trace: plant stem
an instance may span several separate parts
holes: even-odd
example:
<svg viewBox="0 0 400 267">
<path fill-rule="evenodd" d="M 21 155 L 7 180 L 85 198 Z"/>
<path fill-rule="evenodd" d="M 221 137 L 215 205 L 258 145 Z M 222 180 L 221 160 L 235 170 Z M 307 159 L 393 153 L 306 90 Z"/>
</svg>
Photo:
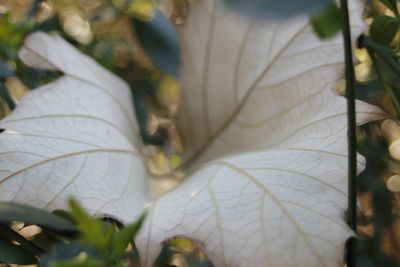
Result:
<svg viewBox="0 0 400 267">
<path fill-rule="evenodd" d="M 345 70 L 346 86 L 347 108 L 348 130 L 348 177 L 349 181 L 348 186 L 348 216 L 347 221 L 349 226 L 356 232 L 356 188 L 355 184 L 357 172 L 356 163 L 357 156 L 356 151 L 356 122 L 355 99 L 355 77 L 353 65 L 352 48 L 351 36 L 349 22 L 349 18 L 347 0 L 341 0 L 341 7 L 343 14 L 344 21 L 343 28 L 344 47 L 345 57 Z"/>
<path fill-rule="evenodd" d="M 40 4 L 44 1 L 42 0 L 33 0 L 30 8 L 26 15 L 28 18 L 28 19 L 33 17 L 34 16 L 35 16 L 38 11 L 40 7 Z"/>
<path fill-rule="evenodd" d="M 353 65 L 352 44 L 347 0 L 340 0 L 340 4 L 343 17 L 343 37 L 344 45 L 345 67 L 346 88 L 347 106 L 348 134 L 348 202 L 347 223 L 352 230 L 357 233 L 356 200 L 357 202 L 356 186 L 357 164 L 356 139 L 356 122 L 355 99 L 355 77 Z M 355 242 L 352 242 L 352 245 L 348 248 L 351 252 L 347 255 L 351 255 L 347 260 L 347 266 L 355 266 Z"/>
<path fill-rule="evenodd" d="M 0 97 L 5 101 L 7 105 L 10 109 L 11 110 L 13 110 L 16 106 L 14 102 L 10 96 L 8 92 L 8 90 L 4 84 L 3 80 L 0 80 Z"/>
</svg>

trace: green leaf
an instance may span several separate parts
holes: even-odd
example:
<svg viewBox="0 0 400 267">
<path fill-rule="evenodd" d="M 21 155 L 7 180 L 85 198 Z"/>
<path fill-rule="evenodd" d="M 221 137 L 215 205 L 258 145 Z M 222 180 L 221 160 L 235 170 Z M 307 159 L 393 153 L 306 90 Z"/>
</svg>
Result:
<svg viewBox="0 0 400 267">
<path fill-rule="evenodd" d="M 83 254 L 73 259 L 66 261 L 55 262 L 50 264 L 49 267 L 101 267 L 108 266 L 109 265 L 105 265 L 103 261 L 89 257 Z"/>
<path fill-rule="evenodd" d="M 86 243 L 99 249 L 102 253 L 107 254 L 108 252 L 109 244 L 114 230 L 110 224 L 105 223 L 100 220 L 91 218 L 87 212 L 74 200 L 70 200 L 69 205 L 70 203 L 71 213 L 73 217 L 77 223 L 81 231 L 81 240 Z"/>
<path fill-rule="evenodd" d="M 0 61 L 0 79 L 4 79 L 13 75 L 14 73 L 14 72 L 5 61 L 1 60 Z"/>
<path fill-rule="evenodd" d="M 135 18 L 131 20 L 137 35 L 139 41 L 143 48 L 153 61 L 156 66 L 161 70 L 175 77 L 178 77 L 178 70 L 180 63 L 180 49 L 176 31 L 169 21 L 161 11 L 157 11 L 154 18 L 150 21 L 145 21 Z"/>
<path fill-rule="evenodd" d="M 373 39 L 381 43 L 388 45 L 393 39 L 399 27 L 399 25 L 396 19 L 392 17 L 384 15 L 380 16 L 379 16 L 374 19 L 370 29 L 370 34 Z"/>
<path fill-rule="evenodd" d="M 2 230 L 0 227 L 0 243 L 10 243 L 12 240 L 9 236 L 4 234 L 3 232 L 2 234 Z"/>
<path fill-rule="evenodd" d="M 20 48 L 23 43 L 24 37 L 29 30 L 33 24 L 25 23 L 20 23 L 18 24 L 13 21 L 12 16 L 10 12 L 7 12 L 0 15 L 0 41 L 1 39 L 0 46 L 0 55 L 3 59 L 5 58 L 12 59 L 16 59 L 17 55 L 16 51 Z"/>
<path fill-rule="evenodd" d="M 374 68 L 381 86 L 388 94 L 391 98 L 393 104 L 396 110 L 397 115 L 400 115 L 400 102 L 399 87 L 398 89 L 399 83 L 399 75 L 395 72 L 393 70 L 380 56 L 374 53 L 369 50 L 372 60 Z"/>
<path fill-rule="evenodd" d="M 239 11 L 244 12 L 252 16 L 258 16 L 267 19 L 286 18 L 305 13 L 310 14 L 315 14 L 326 8 L 326 6 L 333 2 L 329 0 L 295 0 L 297 1 L 289 0 L 245 0 L 247 1 L 239 0 L 224 0 L 227 5 L 233 7 Z"/>
<path fill-rule="evenodd" d="M 52 211 L 52 213 L 67 220 L 68 221 L 75 223 L 75 221 L 71 213 L 68 211 L 60 209 L 59 209 Z"/>
<path fill-rule="evenodd" d="M 53 81 L 59 78 L 62 74 L 61 72 L 57 71 L 52 71 L 36 69 L 30 67 L 26 65 L 19 60 L 16 61 L 17 65 L 17 69 L 16 73 L 18 78 L 27 86 L 30 88 L 36 88 L 40 86 Z"/>
<path fill-rule="evenodd" d="M 135 223 L 128 225 L 124 227 L 117 233 L 114 236 L 112 244 L 112 250 L 110 256 L 111 259 L 114 259 L 120 256 L 124 253 L 126 248 L 128 244 L 132 242 L 135 236 L 140 229 L 146 216 L 145 212 Z"/>
<path fill-rule="evenodd" d="M 37 260 L 33 254 L 28 250 L 20 246 L 14 244 L 4 243 L 0 243 L 0 262 L 4 263 L 15 264 L 25 265 L 28 264 L 34 264 L 38 261 Z"/>
<path fill-rule="evenodd" d="M 49 19 L 48 19 L 41 23 L 35 25 L 31 32 L 38 31 L 50 32 L 53 31 L 62 31 L 62 26 L 59 21 L 59 19 L 57 15 L 56 15 Z"/>
<path fill-rule="evenodd" d="M 364 82 L 356 82 L 356 98 L 371 104 L 377 104 L 377 99 L 382 99 L 384 94 L 384 91 L 380 83 L 377 79 L 375 79 L 370 81 Z"/>
<path fill-rule="evenodd" d="M 376 41 L 369 36 L 367 35 L 362 34 L 358 39 L 358 44 L 360 48 L 366 47 L 369 52 L 369 54 L 374 53 L 376 53 L 393 71 L 395 73 L 399 76 L 400 76 L 400 65 L 397 60 L 394 56 L 395 54 L 395 50 L 391 49 L 391 48 Z"/>
<path fill-rule="evenodd" d="M 32 224 L 36 224 L 45 228 L 59 232 L 76 232 L 77 230 L 76 226 L 64 219 L 46 211 L 36 208 L 16 203 L 0 201 L 0 221 L 7 223 L 13 221 L 19 221 L 28 223 Z"/>
<path fill-rule="evenodd" d="M 43 251 L 40 247 L 31 242 L 27 240 L 21 235 L 15 231 L 13 230 L 8 226 L 0 223 L 0 231 L 1 235 L 0 242 L 7 243 L 11 243 L 13 240 L 35 255 L 40 255 L 44 252 Z"/>
<path fill-rule="evenodd" d="M 387 7 L 388 7 L 397 17 L 399 14 L 397 6 L 397 0 L 379 0 Z"/>
<path fill-rule="evenodd" d="M 70 260 L 77 256 L 83 252 L 95 258 L 99 258 L 100 256 L 98 251 L 94 248 L 88 245 L 78 242 L 73 242 L 65 244 L 55 244 L 52 250 L 48 253 L 42 256 L 39 267 L 48 267 L 52 265 L 52 263 Z"/>
<path fill-rule="evenodd" d="M 311 18 L 311 23 L 314 31 L 320 38 L 324 39 L 332 37 L 338 33 L 342 28 L 342 14 L 338 6 L 334 3 L 330 3 L 322 12 L 316 15 Z"/>
</svg>

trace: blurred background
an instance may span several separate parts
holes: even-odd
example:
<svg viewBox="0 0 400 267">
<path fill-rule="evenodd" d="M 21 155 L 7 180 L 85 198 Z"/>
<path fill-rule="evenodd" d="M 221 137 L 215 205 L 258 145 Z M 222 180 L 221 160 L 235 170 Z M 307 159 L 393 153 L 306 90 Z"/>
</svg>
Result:
<svg viewBox="0 0 400 267">
<path fill-rule="evenodd" d="M 142 137 L 146 145 L 144 151 L 147 156 L 147 167 L 154 177 L 169 177 L 165 179 L 161 178 L 156 182 L 160 185 L 153 194 L 158 195 L 176 185 L 183 176 L 177 169 L 180 163 L 182 148 L 181 140 L 175 126 L 175 119 L 180 101 L 181 89 L 171 67 L 161 68 L 152 61 L 141 44 L 156 40 L 158 25 L 144 33 L 143 29 L 138 36 L 137 29 L 141 29 L 160 12 L 174 24 L 181 24 L 185 22 L 189 4 L 188 0 L 163 0 L 157 5 L 157 0 L 136 0 L 132 1 L 118 0 L 109 1 L 97 0 L 61 0 L 41 1 L 19 0 L 0 0 L 0 69 L 2 82 L 0 88 L 0 116 L 4 116 L 12 110 L 24 94 L 30 90 L 57 78 L 61 74 L 31 69 L 18 60 L 17 52 L 22 45 L 25 36 L 30 32 L 35 31 L 56 32 L 99 63 L 125 80 L 131 86 Z M 179 48 L 170 48 L 171 59 L 179 58 Z M 160 58 L 161 66 L 167 60 Z M 164 34 L 173 34 L 167 30 Z"/>
<path fill-rule="evenodd" d="M 26 35 L 33 31 L 57 32 L 79 49 L 93 58 L 100 64 L 125 80 L 131 86 L 134 97 L 135 106 L 147 157 L 147 167 L 160 186 L 152 193 L 156 196 L 177 185 L 184 175 L 179 168 L 183 146 L 176 128 L 175 121 L 181 97 L 181 88 L 173 71 L 151 57 L 151 48 L 144 46 L 147 38 L 156 38 L 151 26 L 159 12 L 173 24 L 184 24 L 188 15 L 188 8 L 193 0 L 137 0 L 0 0 L 0 117 L 7 115 L 18 103 L 19 99 L 30 90 L 59 77 L 61 73 L 31 69 L 20 62 L 17 53 Z M 390 62 L 398 65 L 400 46 L 399 16 L 395 9 L 388 7 L 385 2 L 398 5 L 398 1 L 385 1 L 375 0 L 366 2 L 364 17 L 367 27 L 355 50 L 357 87 L 357 98 L 379 106 L 387 112 L 390 119 L 367 124 L 358 129 L 358 151 L 366 157 L 368 167 L 358 176 L 359 206 L 358 266 L 400 266 L 400 128 L 398 120 L 400 113 L 400 76 Z M 212 266 L 202 251 L 187 239 L 176 239 L 166 244 L 156 266 Z M 14 229 L 33 242 L 52 242 L 35 228 L 16 222 Z M 335 88 L 339 94 L 345 94 L 344 80 L 340 80 Z M 140 29 L 151 29 L 145 33 Z M 390 55 L 389 62 L 384 56 Z M 172 49 L 171 55 L 177 52 Z"/>
</svg>

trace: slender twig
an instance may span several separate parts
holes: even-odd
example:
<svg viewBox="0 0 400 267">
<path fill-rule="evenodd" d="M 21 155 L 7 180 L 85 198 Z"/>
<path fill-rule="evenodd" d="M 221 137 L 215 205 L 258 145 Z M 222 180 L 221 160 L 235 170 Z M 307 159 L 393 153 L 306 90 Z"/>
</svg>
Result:
<svg viewBox="0 0 400 267">
<path fill-rule="evenodd" d="M 12 110 L 14 109 L 16 105 L 15 104 L 13 100 L 9 94 L 8 90 L 3 81 L 3 80 L 0 79 L 0 96 L 6 103 L 8 107 Z"/>
<path fill-rule="evenodd" d="M 343 32 L 345 56 L 345 70 L 346 86 L 347 108 L 348 130 L 348 152 L 349 156 L 348 167 L 349 188 L 348 192 L 349 196 L 348 201 L 349 208 L 347 221 L 350 227 L 356 232 L 356 193 L 355 180 L 357 174 L 356 163 L 356 128 L 355 95 L 355 77 L 353 65 L 352 48 L 351 35 L 350 31 L 348 9 L 347 4 L 347 0 L 341 0 L 341 7 L 344 19 Z"/>
<path fill-rule="evenodd" d="M 343 37 L 344 45 L 345 67 L 346 88 L 347 106 L 348 134 L 348 203 L 347 222 L 350 228 L 355 232 L 357 232 L 356 201 L 357 201 L 356 188 L 357 163 L 356 140 L 356 122 L 355 99 L 355 77 L 353 65 L 352 44 L 347 0 L 341 0 L 340 3 L 343 16 Z M 347 258 L 347 266 L 355 266 L 355 242 L 348 248 L 351 252 L 347 254 L 352 256 Z"/>
<path fill-rule="evenodd" d="M 31 18 L 36 15 L 40 7 L 40 4 L 44 1 L 42 0 L 33 0 L 30 8 L 26 15 L 29 18 Z"/>
</svg>

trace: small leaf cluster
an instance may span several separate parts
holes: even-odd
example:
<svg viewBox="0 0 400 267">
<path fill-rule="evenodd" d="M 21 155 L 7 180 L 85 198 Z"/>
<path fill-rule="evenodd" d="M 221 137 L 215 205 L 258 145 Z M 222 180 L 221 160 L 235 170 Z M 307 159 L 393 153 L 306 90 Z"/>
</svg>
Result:
<svg viewBox="0 0 400 267">
<path fill-rule="evenodd" d="M 400 25 L 400 17 L 398 8 L 397 4 L 397 0 L 380 0 L 393 14 L 395 16 L 382 15 L 376 16 L 373 20 L 372 24 L 370 28 L 370 34 L 373 39 L 378 42 L 382 44 L 388 45 L 391 43 L 399 29 Z"/>
<path fill-rule="evenodd" d="M 110 221 L 106 221 L 92 218 L 76 201 L 70 200 L 70 212 L 58 211 L 52 213 L 25 205 L 7 202 L 0 202 L 0 263 L 15 264 L 38 264 L 42 267 L 79 267 L 93 266 L 100 267 L 118 267 L 131 266 L 139 261 L 133 247 L 133 239 L 139 230 L 145 217 L 145 213 L 133 224 L 123 226 Z M 53 244 L 50 248 L 43 247 L 39 237 L 29 240 L 10 227 L 14 221 L 23 222 L 27 225 L 38 225 L 47 236 L 52 238 Z"/>
<path fill-rule="evenodd" d="M 335 2 L 331 2 L 319 13 L 311 17 L 310 21 L 314 31 L 320 38 L 325 39 L 330 38 L 334 36 L 339 33 L 342 28 L 343 16 L 341 11 Z"/>
</svg>

